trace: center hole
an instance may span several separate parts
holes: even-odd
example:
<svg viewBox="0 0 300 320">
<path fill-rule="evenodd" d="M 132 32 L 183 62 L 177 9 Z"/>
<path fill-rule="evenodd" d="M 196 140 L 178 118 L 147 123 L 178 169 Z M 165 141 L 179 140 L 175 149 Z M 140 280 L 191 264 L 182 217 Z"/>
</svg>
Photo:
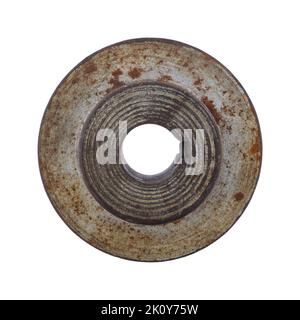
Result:
<svg viewBox="0 0 300 320">
<path fill-rule="evenodd" d="M 140 174 L 148 175 L 152 175 L 160 173 L 167 169 L 171 165 L 179 151 L 179 142 L 171 132 L 165 128 L 161 126 L 153 124 L 144 124 L 130 131 L 124 140 L 122 148 L 124 158 L 129 166 Z"/>
</svg>

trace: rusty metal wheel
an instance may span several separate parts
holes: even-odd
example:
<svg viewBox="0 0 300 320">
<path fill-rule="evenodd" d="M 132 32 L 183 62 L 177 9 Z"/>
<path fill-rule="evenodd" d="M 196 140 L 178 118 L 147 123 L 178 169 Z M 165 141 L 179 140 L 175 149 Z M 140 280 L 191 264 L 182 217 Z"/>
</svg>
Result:
<svg viewBox="0 0 300 320">
<path fill-rule="evenodd" d="M 96 248 L 119 257 L 141 261 L 162 261 L 185 256 L 207 246 L 224 234 L 240 216 L 250 200 L 258 179 L 261 163 L 261 137 L 258 121 L 252 104 L 244 89 L 229 71 L 211 56 L 189 45 L 165 39 L 136 39 L 115 44 L 93 54 L 76 66 L 59 85 L 51 98 L 44 115 L 39 135 L 39 165 L 45 188 L 54 207 L 66 224 L 78 235 Z M 150 123 L 170 129 L 204 129 L 204 169 L 201 175 L 186 175 L 187 163 L 173 164 L 161 174 L 148 176 L 137 173 L 127 165 L 122 163 L 99 165 L 96 160 L 97 144 L 97 133 L 100 128 L 110 128 L 115 132 L 118 128 L 119 121 L 127 121 L 129 131 L 140 125 Z M 116 158 L 120 159 L 122 155 L 117 151 Z"/>
</svg>

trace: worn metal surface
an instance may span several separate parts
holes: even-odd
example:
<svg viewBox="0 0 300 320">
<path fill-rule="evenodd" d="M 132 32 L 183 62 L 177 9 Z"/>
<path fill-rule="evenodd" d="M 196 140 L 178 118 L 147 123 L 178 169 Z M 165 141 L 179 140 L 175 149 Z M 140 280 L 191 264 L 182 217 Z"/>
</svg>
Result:
<svg viewBox="0 0 300 320">
<path fill-rule="evenodd" d="M 253 194 L 260 171 L 262 146 L 259 125 L 254 109 L 244 89 L 227 69 L 206 53 L 185 44 L 163 39 L 135 39 L 116 44 L 101 50 L 84 60 L 70 72 L 57 88 L 48 105 L 42 122 L 39 139 L 39 164 L 45 188 L 53 205 L 66 224 L 77 234 L 93 246 L 113 255 L 129 259 L 144 261 L 162 261 L 187 255 L 207 246 L 226 232 L 241 215 Z M 184 165 L 173 165 L 162 174 L 151 178 L 138 174 L 123 164 L 100 166 L 95 162 L 95 134 L 100 127 L 108 126 L 116 130 L 118 120 L 128 120 L 129 130 L 144 123 L 156 123 L 169 129 L 178 128 L 205 128 L 205 138 L 206 162 L 204 174 L 197 176 L 187 176 L 183 173 Z"/>
</svg>

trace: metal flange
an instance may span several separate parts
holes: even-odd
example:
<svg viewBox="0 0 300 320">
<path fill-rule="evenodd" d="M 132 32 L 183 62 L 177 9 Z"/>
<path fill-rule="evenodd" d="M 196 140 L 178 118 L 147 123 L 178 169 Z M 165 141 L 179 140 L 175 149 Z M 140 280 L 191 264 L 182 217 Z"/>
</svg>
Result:
<svg viewBox="0 0 300 320">
<path fill-rule="evenodd" d="M 261 165 L 262 146 L 259 125 L 254 108 L 244 89 L 229 71 L 211 56 L 189 45 L 165 39 L 136 39 L 114 44 L 93 54 L 76 66 L 59 85 L 51 98 L 44 115 L 39 136 L 39 158 L 40 170 L 46 191 L 55 209 L 68 226 L 78 235 L 96 248 L 119 257 L 141 261 L 162 261 L 185 256 L 207 246 L 224 234 L 241 215 L 251 198 L 257 182 Z M 188 165 L 185 161 L 175 162 L 161 174 L 150 176 L 140 174 L 121 161 L 121 148 L 117 148 L 115 155 L 116 162 L 112 164 L 99 164 L 97 153 L 101 141 L 97 138 L 99 130 L 107 128 L 116 133 L 121 122 L 126 122 L 128 131 L 142 124 L 151 123 L 160 125 L 170 130 L 202 129 L 204 133 L 203 140 L 203 169 L 200 174 L 186 174 Z M 116 134 L 116 145 L 121 146 L 123 139 Z M 196 139 L 192 136 L 189 144 L 194 145 Z"/>
</svg>

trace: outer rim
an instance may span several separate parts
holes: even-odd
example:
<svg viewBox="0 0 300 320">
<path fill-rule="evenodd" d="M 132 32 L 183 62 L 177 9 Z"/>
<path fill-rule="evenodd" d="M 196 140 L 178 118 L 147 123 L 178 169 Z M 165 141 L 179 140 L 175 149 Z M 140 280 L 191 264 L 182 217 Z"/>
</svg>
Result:
<svg viewBox="0 0 300 320">
<path fill-rule="evenodd" d="M 107 46 L 96 51 L 84 59 L 68 72 L 67 74 L 61 81 L 51 96 L 43 115 L 40 127 L 38 139 L 38 151 L 39 169 L 43 185 L 46 193 L 52 205 L 59 216 L 72 231 L 83 240 L 95 248 L 112 256 L 127 260 L 141 262 L 164 262 L 173 260 L 188 256 L 201 250 L 207 247 L 219 239 L 228 232 L 241 216 L 248 206 L 252 198 L 260 176 L 262 163 L 263 150 L 263 146 L 261 130 L 256 111 L 250 98 L 244 88 L 236 77 L 221 63 L 216 59 L 205 52 L 195 47 L 179 41 L 161 38 L 144 37 L 146 38 L 135 38 L 122 41 Z M 205 55 L 222 67 L 237 84 L 243 92 L 251 108 L 256 121 L 259 144 L 260 161 L 259 164 L 255 182 L 253 186 L 253 191 L 248 200 L 244 205 L 240 213 L 233 222 L 230 227 L 211 242 L 204 246 L 186 254 L 179 256 L 157 260 L 137 259 L 115 254 L 107 250 L 98 247 L 86 239 L 68 223 L 53 201 L 49 192 L 46 187 L 45 178 L 43 177 L 41 165 L 41 130 L 44 125 L 47 111 L 53 98 L 64 82 L 70 75 L 74 71 L 80 66 L 99 53 L 107 49 L 124 44 L 129 44 L 137 42 L 144 42 L 149 41 L 167 43 L 178 45 L 193 49 Z"/>
</svg>

